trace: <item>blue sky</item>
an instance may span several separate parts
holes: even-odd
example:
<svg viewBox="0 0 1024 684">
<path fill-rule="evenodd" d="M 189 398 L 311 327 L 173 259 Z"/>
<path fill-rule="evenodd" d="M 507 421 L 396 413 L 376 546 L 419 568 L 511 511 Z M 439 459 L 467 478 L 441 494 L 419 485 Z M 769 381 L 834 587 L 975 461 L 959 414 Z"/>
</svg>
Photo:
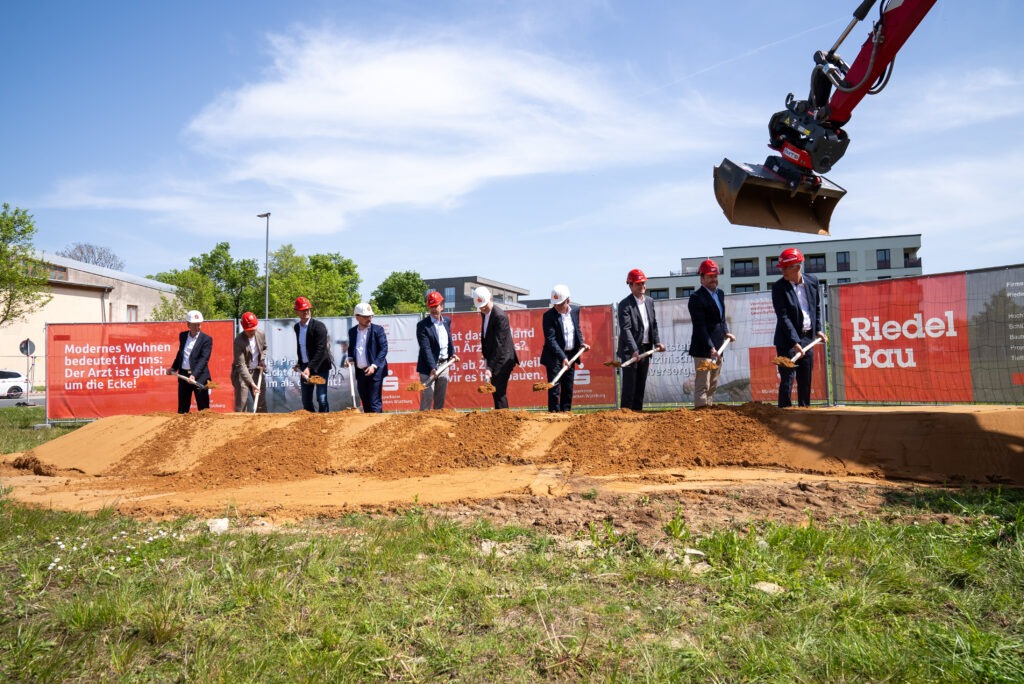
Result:
<svg viewBox="0 0 1024 684">
<path fill-rule="evenodd" d="M 416 270 L 425 278 L 476 274 L 528 288 L 534 297 L 546 297 L 554 283 L 566 282 L 580 303 L 609 303 L 626 295 L 625 272 L 639 266 L 651 277 L 679 268 L 680 257 L 720 255 L 722 247 L 805 240 L 800 234 L 729 225 L 714 199 L 711 169 L 724 158 L 760 163 L 767 154 L 767 123 L 789 92 L 806 97 L 814 50 L 830 48 L 851 18 L 855 0 L 826 0 L 797 8 L 756 0 L 723 3 L 631 0 L 539 2 L 425 1 L 342 2 L 245 0 L 152 2 L 40 0 L 6 5 L 3 26 L 0 201 L 29 210 L 37 219 L 37 247 L 52 252 L 78 241 L 111 247 L 139 276 L 187 266 L 187 259 L 228 240 L 234 256 L 264 259 L 265 223 L 255 215 L 270 210 L 270 249 L 291 242 L 300 253 L 340 252 L 358 264 L 365 297 L 392 271 Z M 1024 179 L 1024 50 L 1020 46 L 1024 2 L 939 0 L 898 57 L 892 81 L 884 92 L 861 103 L 846 129 L 853 143 L 828 177 L 849 190 L 832 217 L 833 238 L 920 233 L 926 274 L 1024 262 L 1024 211 L 1018 201 Z M 852 62 L 870 27 L 857 26 L 838 52 Z"/>
</svg>

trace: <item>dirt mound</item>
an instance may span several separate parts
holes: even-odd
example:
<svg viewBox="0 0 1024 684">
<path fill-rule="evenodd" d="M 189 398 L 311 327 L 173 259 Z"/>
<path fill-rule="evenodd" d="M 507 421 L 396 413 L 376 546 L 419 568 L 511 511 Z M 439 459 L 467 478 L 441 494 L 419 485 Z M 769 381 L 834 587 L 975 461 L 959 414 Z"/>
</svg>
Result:
<svg viewBox="0 0 1024 684">
<path fill-rule="evenodd" d="M 937 483 L 1024 484 L 1024 410 L 1018 407 L 844 408 L 782 411 L 764 403 L 647 413 L 612 411 L 577 414 L 552 414 L 515 411 L 435 412 L 367 415 L 354 411 L 329 414 L 153 414 L 102 419 L 24 454 L 4 459 L 0 475 L 19 500 L 60 508 L 93 510 L 105 505 L 144 515 L 221 512 L 227 507 L 253 512 L 272 511 L 284 516 L 332 515 L 355 508 L 425 503 L 434 505 L 524 497 L 564 497 L 590 490 L 654 495 L 700 486 L 765 486 L 767 482 L 846 478 L 901 479 Z"/>
</svg>

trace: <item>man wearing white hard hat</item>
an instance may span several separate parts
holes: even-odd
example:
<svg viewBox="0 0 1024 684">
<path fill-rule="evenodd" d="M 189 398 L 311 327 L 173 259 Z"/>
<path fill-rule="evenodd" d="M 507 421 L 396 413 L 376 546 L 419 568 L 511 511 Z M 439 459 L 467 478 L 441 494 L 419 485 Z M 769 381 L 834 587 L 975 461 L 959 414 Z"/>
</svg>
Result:
<svg viewBox="0 0 1024 684">
<path fill-rule="evenodd" d="M 579 315 L 580 307 L 570 302 L 570 290 L 565 284 L 554 285 L 551 294 L 551 307 L 542 315 L 542 330 L 544 337 L 544 344 L 540 359 L 546 370 L 549 384 L 561 372 L 559 382 L 548 389 L 548 412 L 568 412 L 572 409 L 573 388 L 576 366 L 583 367 L 579 359 L 570 365 L 570 360 L 582 349 L 589 349 L 589 345 L 585 344 Z"/>
<path fill-rule="evenodd" d="M 492 295 L 488 288 L 481 286 L 473 290 L 474 304 L 481 314 L 481 350 L 484 362 L 484 379 L 490 382 L 495 389 L 493 400 L 495 409 L 508 409 L 507 388 L 510 377 L 519 360 L 515 349 L 508 317 L 504 310 L 494 304 Z"/>
<path fill-rule="evenodd" d="M 178 374 L 178 400 L 177 413 L 182 414 L 189 413 L 194 394 L 197 411 L 207 410 L 210 404 L 209 391 L 205 386 L 211 378 L 208 366 L 212 352 L 213 338 L 200 330 L 204 319 L 200 311 L 190 310 L 184 318 L 189 330 L 179 333 L 179 349 L 168 372 L 172 375 Z"/>
<path fill-rule="evenodd" d="M 356 367 L 355 375 L 357 388 L 364 413 L 382 413 L 382 393 L 383 383 L 388 374 L 387 362 L 388 344 L 386 334 L 382 326 L 372 323 L 373 312 L 369 303 L 360 303 L 355 306 L 354 315 L 358 323 L 349 330 L 349 338 L 348 355 L 344 363 L 345 368 L 354 363 Z"/>
</svg>

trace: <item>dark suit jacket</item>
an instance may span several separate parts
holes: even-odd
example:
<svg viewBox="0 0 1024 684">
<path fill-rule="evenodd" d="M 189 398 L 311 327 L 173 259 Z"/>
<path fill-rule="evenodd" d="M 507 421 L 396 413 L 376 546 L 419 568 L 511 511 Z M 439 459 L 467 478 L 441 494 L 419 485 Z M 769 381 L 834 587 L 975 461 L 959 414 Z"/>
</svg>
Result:
<svg viewBox="0 0 1024 684">
<path fill-rule="evenodd" d="M 643 331 L 643 322 L 640 316 L 640 311 L 635 298 L 630 294 L 619 303 L 617 314 L 619 329 L 618 353 L 622 361 L 628 360 L 635 353 L 639 352 Z M 644 299 L 649 327 L 649 343 L 655 345 L 660 343 L 656 318 L 654 311 L 654 301 L 646 295 Z"/>
<path fill-rule="evenodd" d="M 579 306 L 570 303 L 570 316 L 574 329 L 574 346 L 570 349 L 565 348 L 565 332 L 563 328 L 562 317 L 556 309 L 552 307 L 545 311 L 542 317 L 542 329 L 545 340 L 540 359 L 541 363 L 547 366 L 554 366 L 561 367 L 563 362 L 577 353 L 584 343 L 583 334 L 580 323 Z M 581 362 L 577 359 L 576 366 Z"/>
<path fill-rule="evenodd" d="M 821 331 L 820 296 L 819 283 L 815 276 L 804 273 L 803 278 L 806 288 L 808 308 L 811 319 L 811 327 L 809 333 L 802 333 L 802 315 L 794 285 L 782 277 L 772 285 L 772 300 L 777 319 L 774 341 L 778 354 L 782 356 L 790 356 L 794 346 L 803 340 L 812 339 Z"/>
<path fill-rule="evenodd" d="M 249 370 L 252 359 L 248 336 L 243 332 L 239 332 L 236 336 L 233 343 L 233 353 L 232 378 L 240 378 L 243 388 L 255 384 Z M 267 344 L 264 332 L 257 329 L 254 336 L 259 354 L 261 366 L 265 367 L 267 358 Z"/>
<path fill-rule="evenodd" d="M 706 288 L 701 286 L 688 298 L 688 308 L 692 323 L 692 333 L 689 351 L 690 356 L 700 358 L 710 358 L 710 350 L 719 348 L 725 342 L 725 336 L 729 332 L 724 313 L 725 309 L 725 296 L 721 289 L 716 289 L 714 295 Z M 714 302 L 716 298 L 721 305 L 722 309 Z"/>
<path fill-rule="evenodd" d="M 386 356 L 388 352 L 388 344 L 386 334 L 382 326 L 371 323 L 367 343 L 366 355 L 369 363 L 378 367 L 374 374 L 383 372 L 382 377 L 386 377 L 388 373 Z M 350 328 L 348 332 L 349 343 L 348 354 L 351 363 L 356 364 L 356 344 L 358 325 Z"/>
<path fill-rule="evenodd" d="M 184 375 L 191 374 L 199 385 L 205 385 L 211 378 L 208 365 L 212 352 L 213 341 L 211 336 L 200 331 L 189 355 L 190 370 L 186 373 L 182 368 L 184 347 L 188 336 L 188 331 L 184 331 L 179 334 L 179 349 L 172 364 L 172 369 Z"/>
<path fill-rule="evenodd" d="M 488 368 L 493 373 L 507 364 L 511 361 L 513 366 L 518 365 L 519 361 L 513 342 L 510 325 L 506 312 L 496 305 L 492 305 L 486 334 L 483 334 L 483 314 L 481 314 L 481 330 L 482 334 L 481 349 Z"/>
<path fill-rule="evenodd" d="M 417 323 L 416 328 L 416 334 L 419 350 L 416 369 L 418 373 L 429 374 L 437 368 L 441 349 L 432 316 L 428 316 Z M 451 331 L 451 319 L 441 316 L 441 322 L 448 335 L 447 359 L 451 359 L 455 354 Z"/>
<path fill-rule="evenodd" d="M 306 345 L 309 358 L 309 365 L 310 373 L 321 376 L 326 378 L 329 374 L 333 363 L 329 347 L 328 331 L 324 323 L 316 319 L 310 319 L 307 332 Z M 300 364 L 302 359 L 299 341 L 300 323 L 296 322 L 293 327 L 296 337 L 296 359 Z"/>
</svg>

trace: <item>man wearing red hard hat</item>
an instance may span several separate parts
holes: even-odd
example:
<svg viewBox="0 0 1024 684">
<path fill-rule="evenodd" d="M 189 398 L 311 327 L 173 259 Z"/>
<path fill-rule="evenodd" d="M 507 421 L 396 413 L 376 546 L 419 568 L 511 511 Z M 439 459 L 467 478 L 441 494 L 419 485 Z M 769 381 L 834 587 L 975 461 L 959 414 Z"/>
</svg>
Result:
<svg viewBox="0 0 1024 684">
<path fill-rule="evenodd" d="M 420 380 L 425 386 L 421 393 L 420 411 L 444 409 L 449 376 L 448 367 L 458 361 L 451 333 L 451 319 L 442 315 L 444 308 L 444 298 L 438 291 L 430 291 L 425 300 L 430 314 L 416 324 L 416 337 L 419 349 L 416 369 L 419 374 Z"/>
<path fill-rule="evenodd" d="M 632 292 L 618 304 L 617 314 L 619 330 L 618 355 L 622 361 L 620 407 L 642 412 L 651 353 L 655 351 L 661 352 L 666 349 L 660 342 L 653 301 L 645 296 L 647 277 L 639 268 L 628 271 L 626 282 Z"/>
<path fill-rule="evenodd" d="M 715 261 L 706 258 L 697 269 L 701 285 L 688 299 L 688 308 L 692 323 L 692 333 L 689 352 L 695 363 L 694 398 L 695 409 L 713 405 L 723 362 L 718 350 L 723 347 L 726 340 L 735 340 L 735 336 L 729 331 L 725 310 L 725 294 L 718 287 L 719 267 Z"/>
<path fill-rule="evenodd" d="M 778 407 L 784 408 L 792 405 L 791 393 L 794 376 L 797 384 L 798 406 L 805 407 L 810 406 L 814 355 L 814 350 L 807 348 L 816 337 L 827 342 L 827 337 L 821 328 L 821 300 L 819 283 L 815 276 L 803 273 L 802 266 L 805 258 L 797 248 L 787 248 L 782 251 L 778 259 L 778 264 L 783 276 L 772 285 L 772 300 L 777 319 L 774 341 L 778 355 L 787 358 L 802 354 L 796 361 L 794 368 L 779 365 L 780 382 L 778 400 Z"/>
<path fill-rule="evenodd" d="M 246 412 L 246 405 L 251 396 L 255 408 L 254 412 L 266 413 L 266 383 L 265 379 L 266 367 L 267 345 L 265 333 L 258 329 L 259 321 L 253 313 L 246 311 L 241 318 L 241 331 L 236 335 L 233 345 L 233 359 L 231 375 L 231 382 L 234 389 L 234 412 Z"/>
<path fill-rule="evenodd" d="M 312 318 L 310 299 L 300 295 L 295 301 L 294 308 L 300 320 L 293 327 L 296 337 L 298 362 L 293 370 L 300 372 L 300 388 L 303 407 L 306 411 L 314 412 L 313 397 L 315 392 L 318 412 L 329 412 L 327 389 L 327 382 L 333 363 L 330 352 L 328 331 L 324 322 Z"/>
</svg>

